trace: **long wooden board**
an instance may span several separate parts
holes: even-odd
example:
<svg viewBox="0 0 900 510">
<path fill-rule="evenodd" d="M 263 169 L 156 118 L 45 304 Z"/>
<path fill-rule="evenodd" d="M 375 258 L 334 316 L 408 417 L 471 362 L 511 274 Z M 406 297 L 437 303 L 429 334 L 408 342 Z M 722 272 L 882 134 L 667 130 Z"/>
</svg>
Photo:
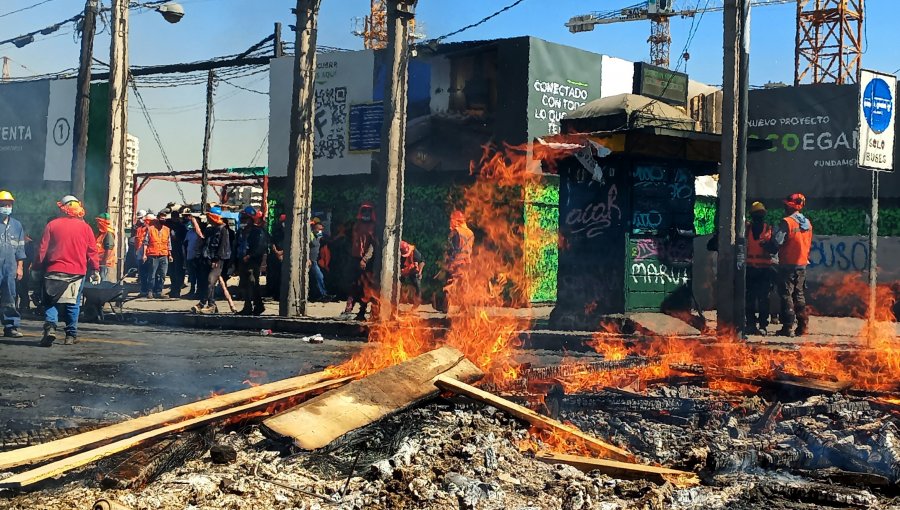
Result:
<svg viewBox="0 0 900 510">
<path fill-rule="evenodd" d="M 19 466 L 36 464 L 105 444 L 169 424 L 218 411 L 264 397 L 288 391 L 300 389 L 324 381 L 330 377 L 325 371 L 273 382 L 217 396 L 170 409 L 57 440 L 6 452 L 0 453 L 0 471 Z"/>
<path fill-rule="evenodd" d="M 528 423 L 541 430 L 549 430 L 554 431 L 564 436 L 580 441 L 593 452 L 604 457 L 624 461 L 632 460 L 633 456 L 625 450 L 589 435 L 574 427 L 545 416 L 505 399 L 454 379 L 442 376 L 435 378 L 435 385 L 444 390 L 463 395 L 490 405 Z"/>
<path fill-rule="evenodd" d="M 61 459 L 15 475 L 0 481 L 0 488 L 19 489 L 46 479 L 60 475 L 77 468 L 99 460 L 113 454 L 127 450 L 150 440 L 240 415 L 252 413 L 268 413 L 271 407 L 311 393 L 338 387 L 350 381 L 352 377 L 321 382 L 304 388 L 284 392 L 270 397 L 154 429 Z"/>
<path fill-rule="evenodd" d="M 438 391 L 433 382 L 435 377 L 442 375 L 451 380 L 462 379 L 470 382 L 483 377 L 482 371 L 468 360 L 461 352 L 451 347 L 441 347 L 348 384 L 340 389 L 321 395 L 285 412 L 264 420 L 261 427 L 264 434 L 277 440 L 290 441 L 297 447 L 308 450 L 314 450 L 325 446 L 346 433 L 364 426 L 436 395 Z"/>
<path fill-rule="evenodd" d="M 546 452 L 536 454 L 536 459 L 549 463 L 558 463 L 571 465 L 583 471 L 588 472 L 596 470 L 615 478 L 628 479 L 634 480 L 639 479 L 652 481 L 658 483 L 670 482 L 679 487 L 687 487 L 699 484 L 699 477 L 694 473 L 655 466 L 579 456 Z"/>
</svg>

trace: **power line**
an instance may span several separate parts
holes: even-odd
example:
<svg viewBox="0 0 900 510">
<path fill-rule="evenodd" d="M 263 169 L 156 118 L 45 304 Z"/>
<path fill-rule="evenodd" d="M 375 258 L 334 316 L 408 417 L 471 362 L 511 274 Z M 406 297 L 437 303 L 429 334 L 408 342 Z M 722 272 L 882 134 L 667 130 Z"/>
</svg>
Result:
<svg viewBox="0 0 900 510">
<path fill-rule="evenodd" d="M 241 90 L 262 95 L 268 95 L 270 93 L 248 88 L 232 83 L 226 79 L 221 78 L 218 80 L 231 86 Z"/>
<path fill-rule="evenodd" d="M 32 5 L 2 14 L 0 14 L 0 18 L 8 16 L 31 9 L 50 2 L 55 0 L 44 0 Z"/>
<path fill-rule="evenodd" d="M 506 12 L 524 2 L 526 0 L 516 0 L 516 1 L 487 16 L 476 22 L 446 34 L 425 42 L 425 43 L 434 42 L 439 42 L 448 38 L 459 34 L 470 29 L 477 27 Z"/>
</svg>

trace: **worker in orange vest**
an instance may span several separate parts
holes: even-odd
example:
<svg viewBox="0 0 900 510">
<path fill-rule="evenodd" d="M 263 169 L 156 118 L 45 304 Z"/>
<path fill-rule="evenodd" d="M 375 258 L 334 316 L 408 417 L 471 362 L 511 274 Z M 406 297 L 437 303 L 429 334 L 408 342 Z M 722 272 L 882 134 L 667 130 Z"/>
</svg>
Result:
<svg viewBox="0 0 900 510">
<path fill-rule="evenodd" d="M 752 204 L 750 211 L 751 220 L 746 222 L 747 242 L 746 299 L 746 320 L 747 328 L 746 333 L 752 335 L 766 335 L 769 316 L 769 295 L 773 287 L 775 278 L 774 260 L 773 255 L 765 246 L 772 241 L 773 228 L 765 222 L 767 211 L 763 203 L 758 201 Z"/>
<path fill-rule="evenodd" d="M 444 287 L 443 299 L 436 303 L 436 309 L 445 313 L 449 311 L 451 294 L 464 292 L 467 272 L 471 262 L 474 243 L 474 234 L 467 224 L 463 211 L 455 210 L 450 214 L 450 232 L 448 240 L 447 262 L 446 267 L 448 279 Z"/>
<path fill-rule="evenodd" d="M 778 289 L 781 300 L 781 329 L 776 335 L 791 337 L 807 334 L 809 320 L 806 307 L 805 297 L 806 267 L 808 263 L 813 234 L 813 224 L 801 212 L 806 202 L 806 197 L 800 193 L 794 193 L 784 200 L 785 216 L 773 234 L 770 251 L 777 250 L 778 256 L 777 274 L 778 278 Z M 796 321 L 796 331 L 792 329 Z"/>
<path fill-rule="evenodd" d="M 161 300 L 164 283 L 168 270 L 168 264 L 173 261 L 172 252 L 171 232 L 166 223 L 168 219 L 168 212 L 164 210 L 158 213 L 155 220 L 148 226 L 144 240 L 144 252 L 142 260 L 150 265 L 148 280 L 152 285 L 152 297 Z"/>
<path fill-rule="evenodd" d="M 138 218 L 138 225 L 135 229 L 135 254 L 138 272 L 138 281 L 140 288 L 138 297 L 147 297 L 152 286 L 149 275 L 150 264 L 144 256 L 146 248 L 145 242 L 149 225 L 157 219 L 153 213 L 145 213 Z"/>
<path fill-rule="evenodd" d="M 111 219 L 109 213 L 101 213 L 96 219 L 98 233 L 96 239 L 97 251 L 99 255 L 100 275 L 102 281 L 108 281 L 110 273 L 115 273 L 115 269 L 117 264 L 117 256 L 115 248 L 115 233 L 111 223 Z"/>
</svg>

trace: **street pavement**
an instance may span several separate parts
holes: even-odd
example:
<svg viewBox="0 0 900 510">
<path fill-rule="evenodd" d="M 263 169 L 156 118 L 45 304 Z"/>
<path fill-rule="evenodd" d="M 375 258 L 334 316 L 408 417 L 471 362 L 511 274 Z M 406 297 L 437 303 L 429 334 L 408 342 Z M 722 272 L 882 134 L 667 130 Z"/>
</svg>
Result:
<svg viewBox="0 0 900 510">
<path fill-rule="evenodd" d="M 50 348 L 38 347 L 42 322 L 25 320 L 20 330 L 27 336 L 21 339 L 0 339 L 0 429 L 11 420 L 28 423 L 39 423 L 55 419 L 115 419 L 160 406 L 167 408 L 208 397 L 212 393 L 228 392 L 247 387 L 246 379 L 261 383 L 319 370 L 345 360 L 362 347 L 363 343 L 327 339 L 321 344 L 304 343 L 295 335 L 262 336 L 257 332 L 213 331 L 116 324 L 80 324 L 79 344 L 68 346 L 58 343 Z"/>
</svg>

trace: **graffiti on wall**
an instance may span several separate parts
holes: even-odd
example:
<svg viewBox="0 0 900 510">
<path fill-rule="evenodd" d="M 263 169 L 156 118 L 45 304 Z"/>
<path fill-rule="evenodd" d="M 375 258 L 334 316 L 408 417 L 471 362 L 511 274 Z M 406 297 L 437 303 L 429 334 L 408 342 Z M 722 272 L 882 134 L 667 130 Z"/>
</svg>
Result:
<svg viewBox="0 0 900 510">
<path fill-rule="evenodd" d="M 682 225 L 682 219 L 692 218 L 692 201 L 694 197 L 694 183 L 693 175 L 688 169 L 661 166 L 643 165 L 634 169 L 634 204 L 632 218 L 632 233 L 638 234 L 660 232 L 674 225 L 684 229 L 692 229 L 693 225 Z"/>
<path fill-rule="evenodd" d="M 632 249 L 632 259 L 635 263 L 650 260 L 657 260 L 683 262 L 690 262 L 693 255 L 692 240 L 683 238 L 672 240 L 668 240 L 652 238 L 634 239 Z"/>
<path fill-rule="evenodd" d="M 810 251 L 808 268 L 812 270 L 819 268 L 828 270 L 851 271 L 858 272 L 867 271 L 869 267 L 869 249 L 867 241 L 863 240 L 833 239 L 825 239 L 819 238 L 813 240 Z"/>
<path fill-rule="evenodd" d="M 617 203 L 618 192 L 617 187 L 614 183 L 608 188 L 606 199 L 599 203 L 590 203 L 582 208 L 572 208 L 566 216 L 566 224 L 570 227 L 573 234 L 584 234 L 586 238 L 593 238 L 603 234 L 614 222 L 622 219 L 622 212 Z"/>
<path fill-rule="evenodd" d="M 334 87 L 332 88 L 319 88 L 315 89 L 316 113 L 314 120 L 315 135 L 314 158 L 336 159 L 344 157 L 346 151 L 348 110 L 347 109 L 347 87 Z"/>
<path fill-rule="evenodd" d="M 689 271 L 687 267 L 676 268 L 668 266 L 665 264 L 653 262 L 637 262 L 632 264 L 631 273 L 633 283 L 656 284 L 663 285 L 667 284 L 684 285 L 690 281 Z"/>
</svg>

